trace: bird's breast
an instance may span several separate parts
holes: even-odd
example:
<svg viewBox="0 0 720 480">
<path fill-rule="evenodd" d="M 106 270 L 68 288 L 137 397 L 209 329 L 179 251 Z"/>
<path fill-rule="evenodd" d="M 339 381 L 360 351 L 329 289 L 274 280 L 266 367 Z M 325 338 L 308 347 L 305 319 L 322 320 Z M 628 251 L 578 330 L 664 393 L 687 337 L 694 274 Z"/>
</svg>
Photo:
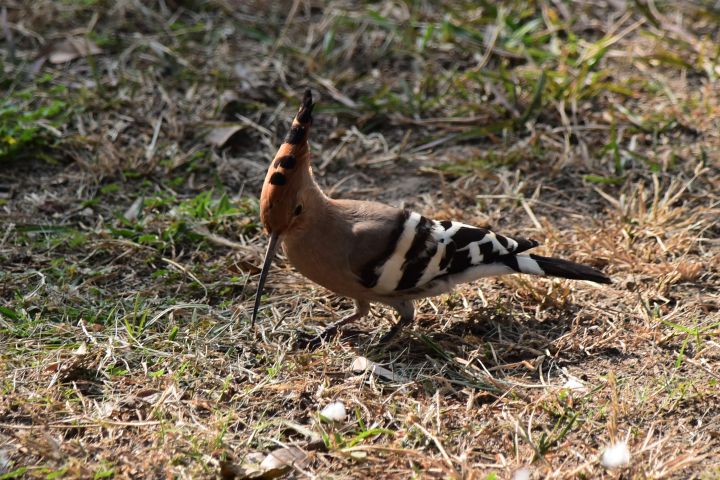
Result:
<svg viewBox="0 0 720 480">
<path fill-rule="evenodd" d="M 321 235 L 290 235 L 283 240 L 283 245 L 286 256 L 295 269 L 308 279 L 340 295 L 356 298 L 361 297 L 363 288 L 356 275 L 350 270 L 347 247 L 338 243 L 340 239 L 334 239 L 331 232 L 317 232 Z"/>
</svg>

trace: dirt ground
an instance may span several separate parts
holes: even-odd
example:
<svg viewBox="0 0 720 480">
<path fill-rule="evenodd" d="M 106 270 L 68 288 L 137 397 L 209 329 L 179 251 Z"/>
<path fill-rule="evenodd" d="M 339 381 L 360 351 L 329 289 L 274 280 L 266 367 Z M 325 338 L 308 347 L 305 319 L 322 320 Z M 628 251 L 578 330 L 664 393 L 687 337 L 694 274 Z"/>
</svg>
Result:
<svg viewBox="0 0 720 480">
<path fill-rule="evenodd" d="M 514 2 L 162 0 L 7 0 L 0 8 L 0 401 L 0 480 L 19 478 L 515 478 L 720 478 L 720 7 L 712 2 Z M 612 286 L 524 276 L 495 278 L 462 286 L 456 292 L 418 302 L 418 321 L 385 349 L 375 344 L 393 321 L 393 311 L 379 305 L 347 334 L 311 352 L 292 348 L 300 331 L 312 333 L 351 311 L 353 305 L 303 278 L 280 256 L 270 273 L 256 330 L 250 329 L 249 318 L 267 238 L 259 225 L 258 196 L 267 165 L 282 140 L 305 87 L 318 98 L 310 145 L 318 181 L 332 197 L 379 200 L 439 219 L 453 219 L 540 241 L 539 252 L 593 265 L 613 277 Z M 346 416 L 336 422 L 319 413 L 332 402 L 342 402 Z M 272 465 L 271 453 L 294 461 Z"/>
</svg>

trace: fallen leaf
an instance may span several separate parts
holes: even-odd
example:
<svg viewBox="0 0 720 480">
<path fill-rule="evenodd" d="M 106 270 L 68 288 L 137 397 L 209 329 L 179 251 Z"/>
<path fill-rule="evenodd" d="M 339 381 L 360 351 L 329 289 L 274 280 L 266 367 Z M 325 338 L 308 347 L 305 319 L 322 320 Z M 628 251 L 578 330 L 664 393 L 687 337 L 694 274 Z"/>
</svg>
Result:
<svg viewBox="0 0 720 480">
<path fill-rule="evenodd" d="M 234 90 L 225 90 L 220 96 L 218 102 L 219 102 L 220 110 L 223 114 L 224 119 L 228 121 L 233 121 L 237 120 L 236 114 L 242 113 L 242 103 Z"/>
<path fill-rule="evenodd" d="M 252 464 L 256 464 L 258 465 L 264 460 L 265 456 L 263 453 L 255 451 L 256 452 L 251 452 L 246 455 L 245 459 L 246 463 Z"/>
<path fill-rule="evenodd" d="M 351 367 L 352 371 L 356 373 L 362 373 L 368 371 L 377 376 L 393 382 L 402 383 L 410 383 L 409 379 L 393 372 L 362 356 L 355 358 Z"/>
<path fill-rule="evenodd" d="M 227 461 L 220 461 L 220 477 L 224 480 L 240 480 L 261 478 L 262 474 L 262 470 L 257 466 L 245 464 L 237 465 L 235 463 Z"/>
<path fill-rule="evenodd" d="M 234 125 L 230 126 L 213 128 L 209 133 L 206 138 L 207 142 L 212 145 L 217 147 L 221 147 L 225 145 L 236 133 L 243 129 L 243 126 L 239 125 Z"/>
<path fill-rule="evenodd" d="M 124 218 L 129 221 L 133 221 L 137 219 L 142 210 L 144 202 L 144 196 L 139 196 L 125 212 L 123 215 Z"/>
<path fill-rule="evenodd" d="M 80 344 L 80 345 L 77 349 L 72 352 L 75 355 L 82 356 L 87 354 L 87 344 L 84 342 Z"/>
<path fill-rule="evenodd" d="M 135 394 L 136 397 L 143 399 L 147 401 L 147 397 L 148 398 L 155 396 L 160 393 L 160 391 L 156 389 L 152 388 L 147 388 L 137 391 Z"/>
<path fill-rule="evenodd" d="M 287 427 L 292 430 L 302 435 L 307 438 L 309 443 L 305 445 L 305 449 L 314 449 L 320 446 L 323 446 L 322 436 L 318 433 L 312 430 L 308 427 L 288 420 L 279 420 L 279 422 Z"/>
<path fill-rule="evenodd" d="M 52 373 L 59 371 L 61 367 L 61 363 L 59 362 L 54 362 L 45 365 L 44 370 L 45 372 Z"/>
<path fill-rule="evenodd" d="M 586 393 L 588 390 L 584 383 L 580 379 L 576 377 L 571 375 L 567 375 L 567 381 L 563 384 L 562 388 L 566 389 L 580 393 Z"/>
<path fill-rule="evenodd" d="M 287 472 L 294 466 L 301 468 L 305 467 L 309 463 L 307 455 L 302 449 L 294 446 L 280 448 L 269 453 L 261 463 L 260 467 L 263 472 L 263 478 L 275 478 Z"/>
<path fill-rule="evenodd" d="M 53 64 L 59 64 L 68 62 L 78 58 L 84 57 L 90 55 L 96 55 L 102 53 L 102 50 L 93 42 L 87 38 L 71 37 L 57 43 L 52 46 L 48 55 L 48 60 Z"/>
</svg>

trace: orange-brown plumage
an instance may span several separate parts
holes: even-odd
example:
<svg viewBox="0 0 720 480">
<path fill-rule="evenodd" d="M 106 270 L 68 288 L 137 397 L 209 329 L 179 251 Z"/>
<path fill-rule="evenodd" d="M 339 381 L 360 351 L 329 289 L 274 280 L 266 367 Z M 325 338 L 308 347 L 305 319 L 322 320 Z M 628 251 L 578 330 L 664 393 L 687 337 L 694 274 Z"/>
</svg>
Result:
<svg viewBox="0 0 720 480">
<path fill-rule="evenodd" d="M 291 128 L 268 169 L 261 193 L 260 206 L 260 212 L 261 220 L 269 233 L 285 231 L 293 221 L 293 215 L 298 207 L 303 208 L 299 196 L 312 174 L 309 158 L 309 149 L 307 140 L 312 121 L 312 110 L 314 106 L 310 90 L 307 90 L 298 113 L 293 120 Z"/>
<path fill-rule="evenodd" d="M 585 280 L 601 283 L 610 283 L 610 279 L 593 268 L 563 260 L 525 253 L 539 244 L 535 241 L 499 235 L 486 229 L 451 221 L 436 221 L 415 213 L 374 202 L 329 199 L 322 191 L 312 176 L 307 138 L 312 121 L 313 98 L 308 90 L 283 144 L 269 166 L 261 194 L 260 212 L 262 221 L 271 237 L 259 280 L 252 320 L 254 325 L 266 276 L 276 249 L 281 243 L 291 264 L 307 278 L 343 296 L 353 298 L 357 310 L 327 329 L 324 335 L 334 332 L 342 324 L 362 317 L 368 313 L 370 302 L 378 302 L 394 307 L 401 318 L 383 339 L 388 339 L 414 318 L 413 300 L 451 291 L 456 284 L 473 281 L 482 277 L 519 273 Z"/>
</svg>

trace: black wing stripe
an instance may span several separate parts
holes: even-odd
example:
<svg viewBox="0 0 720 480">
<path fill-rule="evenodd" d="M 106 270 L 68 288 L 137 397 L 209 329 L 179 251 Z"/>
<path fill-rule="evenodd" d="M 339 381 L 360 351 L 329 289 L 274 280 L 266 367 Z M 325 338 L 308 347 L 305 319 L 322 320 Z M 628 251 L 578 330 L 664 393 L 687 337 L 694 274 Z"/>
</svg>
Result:
<svg viewBox="0 0 720 480">
<path fill-rule="evenodd" d="M 453 254 L 452 260 L 446 273 L 447 274 L 452 274 L 459 273 L 469 268 L 472 264 L 471 256 L 468 250 L 457 251 L 454 256 Z"/>
<path fill-rule="evenodd" d="M 466 227 L 460 227 L 452 236 L 452 240 L 455 244 L 457 249 L 460 250 L 466 247 L 471 243 L 483 240 L 488 232 L 488 230 L 482 228 Z"/>
<path fill-rule="evenodd" d="M 519 273 L 523 273 L 519 266 L 517 256 L 515 255 L 508 255 L 504 257 L 499 260 L 506 265 L 514 271 Z"/>
<path fill-rule="evenodd" d="M 380 276 L 377 269 L 389 259 L 395 251 L 398 242 L 404 230 L 406 222 L 411 214 L 408 210 L 403 210 L 401 214 L 397 218 L 395 226 L 390 235 L 390 239 L 384 252 L 366 264 L 363 268 L 360 277 L 362 285 L 368 288 L 372 288 L 376 286 Z"/>
<path fill-rule="evenodd" d="M 501 235 L 496 234 L 495 237 L 500 245 L 507 250 L 508 248 L 509 242 L 507 238 Z"/>
<path fill-rule="evenodd" d="M 538 246 L 540 243 L 534 239 L 514 238 L 514 239 L 518 246 L 510 253 L 517 254 Z"/>
<path fill-rule="evenodd" d="M 451 242 L 446 247 L 444 255 L 439 265 L 439 270 L 441 271 L 445 270 L 452 260 L 457 250 L 455 244 Z"/>
<path fill-rule="evenodd" d="M 405 261 L 403 265 L 403 274 L 395 290 L 402 290 L 415 287 L 428 265 L 432 257 L 438 251 L 436 242 L 428 247 L 428 242 L 432 232 L 432 222 L 425 217 L 421 217 L 416 229 L 413 241 L 405 256 Z"/>
<path fill-rule="evenodd" d="M 482 258 L 483 263 L 489 263 L 493 262 L 497 255 L 494 251 L 494 246 L 492 242 L 480 243 L 479 247 Z"/>
</svg>

